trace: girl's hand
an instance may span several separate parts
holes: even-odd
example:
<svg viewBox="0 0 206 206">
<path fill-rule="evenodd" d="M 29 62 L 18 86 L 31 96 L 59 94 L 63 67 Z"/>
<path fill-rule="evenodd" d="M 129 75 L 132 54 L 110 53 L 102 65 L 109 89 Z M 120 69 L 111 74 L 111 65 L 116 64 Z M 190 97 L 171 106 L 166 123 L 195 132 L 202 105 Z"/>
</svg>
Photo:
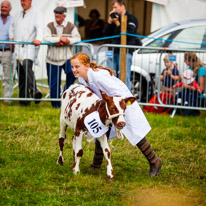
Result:
<svg viewBox="0 0 206 206">
<path fill-rule="evenodd" d="M 168 72 L 168 73 L 171 77 L 172 74 L 171 69 L 169 69 Z"/>
</svg>

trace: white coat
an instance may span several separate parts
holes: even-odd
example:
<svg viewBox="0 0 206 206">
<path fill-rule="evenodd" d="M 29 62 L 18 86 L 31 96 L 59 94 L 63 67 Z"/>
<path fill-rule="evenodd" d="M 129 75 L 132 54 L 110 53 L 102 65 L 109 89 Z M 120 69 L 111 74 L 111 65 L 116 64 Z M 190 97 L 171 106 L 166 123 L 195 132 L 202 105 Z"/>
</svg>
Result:
<svg viewBox="0 0 206 206">
<path fill-rule="evenodd" d="M 112 77 L 108 71 L 103 69 L 99 69 L 98 71 L 93 71 L 90 67 L 87 74 L 88 76 L 88 84 L 82 77 L 78 78 L 80 84 L 82 84 L 88 87 L 100 98 L 102 98 L 100 92 L 101 89 L 104 92 L 109 96 L 116 96 L 129 97 L 133 96 L 125 84 L 119 79 L 114 76 L 114 74 Z M 125 136 L 130 142 L 133 145 L 135 145 L 142 140 L 151 129 L 151 128 L 142 110 L 137 102 L 135 102 L 131 105 L 127 105 L 127 107 L 125 111 L 125 115 L 126 125 L 123 129 L 122 131 Z"/>
<path fill-rule="evenodd" d="M 14 41 L 28 42 L 32 42 L 33 40 L 37 40 L 42 41 L 43 39 L 43 17 L 42 13 L 39 9 L 32 7 L 31 8 L 27 10 L 25 15 L 23 18 L 23 9 L 17 12 L 16 13 L 10 26 L 9 31 L 9 35 L 10 39 L 14 39 Z M 23 45 L 19 44 L 15 44 L 15 57 L 20 61 L 27 59 L 34 61 L 34 63 L 38 65 L 38 53 L 40 46 L 35 46 L 32 44 L 27 44 Z"/>
</svg>

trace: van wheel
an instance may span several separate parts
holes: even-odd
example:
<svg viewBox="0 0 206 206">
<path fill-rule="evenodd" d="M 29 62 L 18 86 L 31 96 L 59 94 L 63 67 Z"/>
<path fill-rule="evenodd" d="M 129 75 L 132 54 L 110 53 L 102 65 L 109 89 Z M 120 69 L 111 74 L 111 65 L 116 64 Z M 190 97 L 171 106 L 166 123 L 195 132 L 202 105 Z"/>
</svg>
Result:
<svg viewBox="0 0 206 206">
<path fill-rule="evenodd" d="M 132 72 L 131 75 L 131 82 L 130 80 L 131 88 L 131 92 L 136 98 L 138 102 L 146 102 L 146 97 L 147 83 L 144 77 L 139 74 L 135 73 Z"/>
</svg>

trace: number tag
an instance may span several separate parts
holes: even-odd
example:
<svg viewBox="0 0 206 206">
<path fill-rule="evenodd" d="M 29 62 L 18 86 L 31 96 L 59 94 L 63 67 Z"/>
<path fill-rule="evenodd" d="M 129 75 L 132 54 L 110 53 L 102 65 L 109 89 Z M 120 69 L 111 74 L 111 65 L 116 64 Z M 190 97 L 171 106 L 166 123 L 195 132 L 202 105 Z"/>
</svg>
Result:
<svg viewBox="0 0 206 206">
<path fill-rule="evenodd" d="M 86 116 L 84 120 L 84 123 L 86 127 L 92 136 L 96 138 L 100 137 L 108 131 L 108 127 L 103 124 L 100 119 L 99 114 L 99 113 L 95 111 L 95 112 L 92 113 Z"/>
</svg>

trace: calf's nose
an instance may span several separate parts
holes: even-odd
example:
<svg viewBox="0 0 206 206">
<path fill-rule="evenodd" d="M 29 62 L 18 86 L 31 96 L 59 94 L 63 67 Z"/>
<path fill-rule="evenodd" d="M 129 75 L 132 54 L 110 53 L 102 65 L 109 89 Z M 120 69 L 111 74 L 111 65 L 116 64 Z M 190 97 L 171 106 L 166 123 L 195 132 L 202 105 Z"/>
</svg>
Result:
<svg viewBox="0 0 206 206">
<path fill-rule="evenodd" d="M 122 129 L 126 124 L 126 122 L 119 122 L 117 125 L 118 129 Z"/>
</svg>

